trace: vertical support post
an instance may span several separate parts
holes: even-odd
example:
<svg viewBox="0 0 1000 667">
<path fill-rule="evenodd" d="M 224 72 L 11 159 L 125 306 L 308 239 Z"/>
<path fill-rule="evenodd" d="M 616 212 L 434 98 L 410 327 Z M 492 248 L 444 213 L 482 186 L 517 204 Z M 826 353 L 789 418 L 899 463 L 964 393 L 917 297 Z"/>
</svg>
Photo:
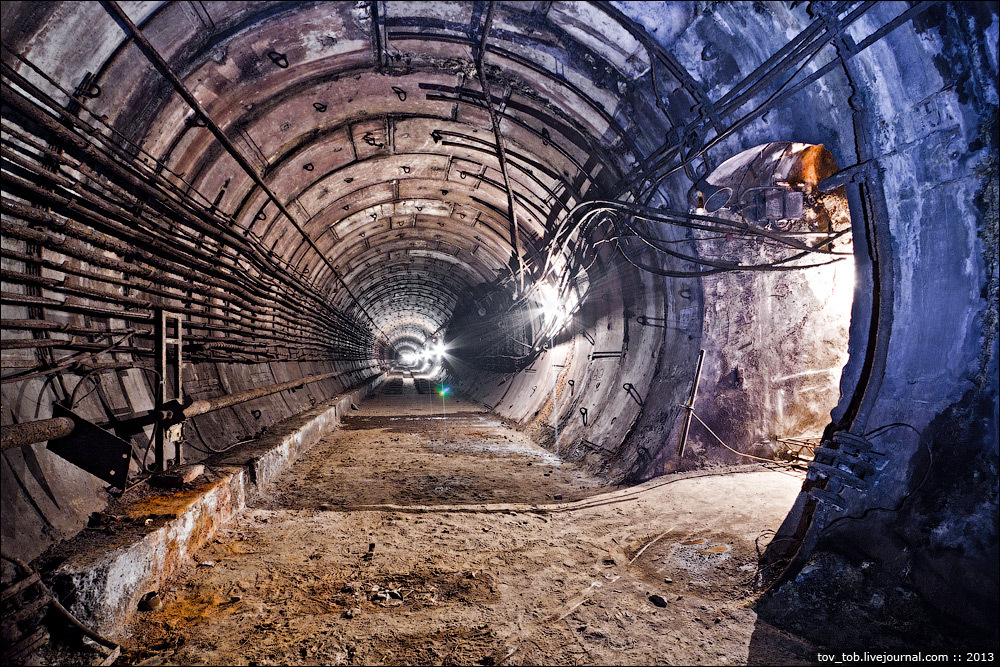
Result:
<svg viewBox="0 0 1000 667">
<path fill-rule="evenodd" d="M 559 440 L 558 417 L 557 390 L 557 382 L 559 373 L 553 365 L 552 397 L 553 407 L 554 448 L 555 454 L 559 458 Z M 554 360 L 554 349 L 555 351 L 554 337 L 550 337 L 549 345 L 550 353 Z M 558 470 L 557 472 L 557 481 L 558 479 Z"/>
<path fill-rule="evenodd" d="M 683 406 L 685 410 L 685 414 L 680 439 L 677 450 L 677 457 L 682 457 L 685 449 L 698 388 L 704 359 L 705 352 L 702 348 L 699 353 L 693 384 L 687 403 Z"/>
<path fill-rule="evenodd" d="M 156 397 L 157 407 L 162 407 L 167 401 L 174 400 L 181 401 L 183 397 L 182 386 L 183 364 L 182 355 L 182 316 L 158 308 L 156 322 L 156 368 L 158 375 L 158 389 Z M 166 443 L 168 439 L 168 429 L 157 423 L 154 435 L 154 468 L 156 472 L 165 472 L 169 466 L 166 455 Z M 175 347 L 175 376 L 174 381 L 170 387 L 168 373 L 168 350 L 171 346 Z M 183 462 L 183 453 L 179 438 L 175 444 L 173 464 L 179 467 Z M 171 321 L 176 330 L 176 335 L 171 337 L 169 332 Z"/>
</svg>

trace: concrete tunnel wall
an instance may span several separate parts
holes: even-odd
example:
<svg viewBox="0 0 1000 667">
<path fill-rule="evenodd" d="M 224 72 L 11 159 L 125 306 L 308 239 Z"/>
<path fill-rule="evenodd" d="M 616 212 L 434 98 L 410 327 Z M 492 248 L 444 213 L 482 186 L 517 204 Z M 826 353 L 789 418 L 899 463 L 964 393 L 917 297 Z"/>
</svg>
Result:
<svg viewBox="0 0 1000 667">
<path fill-rule="evenodd" d="M 852 318 L 847 322 L 802 326 L 816 306 L 806 277 L 664 278 L 636 270 L 607 242 L 596 248 L 589 296 L 550 351 L 519 372 L 498 373 L 452 364 L 453 380 L 462 392 L 553 444 L 552 385 L 556 386 L 561 455 L 582 461 L 614 482 L 642 480 L 669 471 L 740 461 L 695 427 L 684 459 L 674 450 L 699 348 L 708 351 L 699 397 L 707 421 L 728 444 L 763 455 L 777 427 L 789 403 L 814 390 L 824 397 L 806 408 L 811 429 L 868 436 L 874 469 L 860 491 L 815 465 L 785 529 L 802 548 L 775 557 L 793 566 L 774 596 L 776 617 L 803 624 L 816 590 L 866 609 L 871 589 L 912 591 L 941 620 L 995 635 L 997 532 L 997 372 L 996 7 L 988 3 L 877 3 L 804 66 L 805 74 L 827 66 L 821 78 L 765 114 L 750 117 L 710 149 L 711 164 L 773 140 L 823 144 L 841 167 L 863 165 L 847 183 L 857 268 Z M 256 299 L 310 300 L 312 312 L 355 322 L 344 339 L 295 319 L 253 315 L 252 303 L 236 308 L 229 341 L 218 327 L 193 348 L 184 389 L 196 399 L 337 369 L 344 377 L 199 417 L 184 435 L 202 447 L 227 446 L 387 369 L 393 340 L 429 340 L 446 326 L 464 292 L 504 277 L 510 251 L 504 183 L 476 70 L 476 51 L 487 3 L 121 3 L 122 7 L 294 216 L 319 251 L 310 247 L 98 3 L 5 3 L 2 39 L 71 91 L 91 72 L 101 92 L 84 106 L 185 179 L 208 200 L 198 215 L 227 214 L 285 275 L 272 282 L 240 260 L 231 237 L 180 230 L 172 251 L 200 258 L 222 256 L 228 271 L 249 271 L 260 284 Z M 582 200 L 625 196 L 665 208 L 686 209 L 691 181 L 683 171 L 644 174 L 628 189 L 620 184 L 663 144 L 682 142 L 692 127 L 708 133 L 705 100 L 719 100 L 795 36 L 823 22 L 823 3 L 496 3 L 486 63 L 506 140 L 523 258 L 539 257 L 565 213 Z M 30 560 L 54 540 L 75 533 L 106 500 L 105 485 L 37 445 L 3 453 L 3 550 Z M 36 275 L 87 287 L 107 278 L 118 296 L 140 293 L 149 305 L 184 310 L 193 323 L 210 322 L 228 306 L 218 292 L 193 303 L 179 286 L 161 290 L 60 247 L 61 231 L 44 240 L 17 231 L 46 225 L 5 210 L 4 269 L 30 274 L 24 254 L 44 260 Z M 126 329 L 133 320 L 58 306 L 108 304 L 88 293 L 5 278 L 4 320 L 43 320 L 72 328 Z M 124 368 L 101 373 L 101 391 L 79 390 L 78 412 L 93 420 L 153 406 L 149 373 L 135 368 L 149 353 L 134 349 L 113 353 Z M 48 417 L 52 402 L 70 397 L 87 368 L 3 384 L 4 425 Z M 35 348 L 7 348 L 7 340 L 67 340 L 72 334 L 4 326 L 4 373 L 41 364 Z M 307 354 L 279 344 L 257 357 L 253 330 L 294 335 Z M 79 243 L 141 266 L 151 261 L 90 238 Z M 766 99 L 768 90 L 725 110 L 728 124 Z M 172 247 L 163 232 L 134 242 L 154 255 Z M 842 585 L 844 571 L 873 560 L 860 584 Z M 2 59 L 38 85 L 47 86 L 5 50 Z M 676 67 L 650 66 L 657 48 L 670 55 Z M 805 370 L 814 384 L 774 382 Z M 74 352 L 69 346 L 43 360 L 53 365 Z M 60 216 L 73 217 L 69 206 L 48 202 Z M 855 620 L 843 632 L 861 634 L 865 622 Z M 41 197 L 15 188 L 13 199 Z M 819 372 L 844 363 L 844 374 Z"/>
</svg>

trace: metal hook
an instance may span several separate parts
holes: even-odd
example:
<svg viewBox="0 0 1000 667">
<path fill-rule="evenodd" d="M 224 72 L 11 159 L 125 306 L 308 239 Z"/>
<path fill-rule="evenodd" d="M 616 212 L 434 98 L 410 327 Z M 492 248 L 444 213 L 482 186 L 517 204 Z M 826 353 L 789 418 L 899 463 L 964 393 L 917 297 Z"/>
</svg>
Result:
<svg viewBox="0 0 1000 667">
<path fill-rule="evenodd" d="M 289 65 L 286 54 L 279 53 L 272 50 L 267 55 L 270 60 L 276 65 L 281 68 L 287 68 Z"/>
<path fill-rule="evenodd" d="M 639 406 L 643 406 L 643 401 L 635 388 L 631 383 L 624 383 L 623 388 L 630 396 Z"/>
</svg>

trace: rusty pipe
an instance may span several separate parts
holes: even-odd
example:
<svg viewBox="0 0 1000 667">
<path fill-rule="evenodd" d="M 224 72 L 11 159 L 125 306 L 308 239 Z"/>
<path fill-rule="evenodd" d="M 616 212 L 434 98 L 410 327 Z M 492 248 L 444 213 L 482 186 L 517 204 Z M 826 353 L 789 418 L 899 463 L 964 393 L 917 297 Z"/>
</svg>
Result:
<svg viewBox="0 0 1000 667">
<path fill-rule="evenodd" d="M 164 420 L 175 419 L 179 416 L 185 419 L 228 407 L 283 391 L 344 375 L 344 372 L 332 372 L 298 379 L 205 400 L 199 400 L 184 408 L 180 415 L 166 410 L 158 411 L 158 418 Z M 67 436 L 74 430 L 74 421 L 65 417 L 54 418 L 6 426 L 2 427 L 2 449 L 5 450 Z"/>
<path fill-rule="evenodd" d="M 0 442 L 4 451 L 10 449 L 45 441 L 69 435 L 74 430 L 74 422 L 68 417 L 58 417 L 48 419 L 4 426 L 0 432 Z"/>
<path fill-rule="evenodd" d="M 332 372 L 298 379 L 282 383 L 267 386 L 205 400 L 198 400 L 183 409 L 182 413 L 184 420 L 189 418 L 266 396 L 286 390 L 293 389 L 316 382 L 340 376 L 342 372 Z"/>
</svg>

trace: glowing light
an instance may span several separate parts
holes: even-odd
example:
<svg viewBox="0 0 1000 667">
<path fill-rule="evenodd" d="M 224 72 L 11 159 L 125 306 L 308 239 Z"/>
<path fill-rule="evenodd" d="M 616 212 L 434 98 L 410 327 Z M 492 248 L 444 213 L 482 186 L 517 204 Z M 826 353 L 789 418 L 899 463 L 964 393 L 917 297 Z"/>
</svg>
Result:
<svg viewBox="0 0 1000 667">
<path fill-rule="evenodd" d="M 554 287 L 544 283 L 537 288 L 537 294 L 543 317 L 550 322 L 558 319 L 564 312 L 564 307 L 559 298 L 558 293 Z"/>
<path fill-rule="evenodd" d="M 450 387 L 442 385 L 439 389 L 438 393 L 442 398 L 446 396 L 450 391 Z"/>
<path fill-rule="evenodd" d="M 419 352 L 419 357 L 426 370 L 428 366 L 434 368 L 439 367 L 447 352 L 448 346 L 441 341 L 428 341 L 424 349 Z"/>
</svg>

